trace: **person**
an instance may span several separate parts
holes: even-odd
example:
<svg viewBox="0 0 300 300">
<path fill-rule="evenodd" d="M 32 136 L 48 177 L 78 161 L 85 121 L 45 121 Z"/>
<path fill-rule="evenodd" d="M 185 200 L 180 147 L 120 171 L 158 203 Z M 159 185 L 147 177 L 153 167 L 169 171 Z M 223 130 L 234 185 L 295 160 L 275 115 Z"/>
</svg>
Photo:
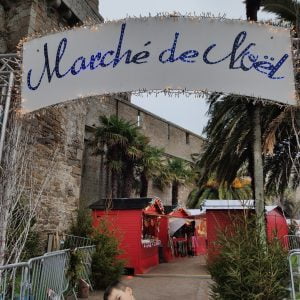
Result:
<svg viewBox="0 0 300 300">
<path fill-rule="evenodd" d="M 135 300 L 132 289 L 121 282 L 119 281 L 115 281 L 106 288 L 103 298 L 105 300 Z"/>
<path fill-rule="evenodd" d="M 187 227 L 187 240 L 188 256 L 191 257 L 195 255 L 195 248 L 196 244 L 195 239 L 195 221 L 192 221 Z"/>
</svg>

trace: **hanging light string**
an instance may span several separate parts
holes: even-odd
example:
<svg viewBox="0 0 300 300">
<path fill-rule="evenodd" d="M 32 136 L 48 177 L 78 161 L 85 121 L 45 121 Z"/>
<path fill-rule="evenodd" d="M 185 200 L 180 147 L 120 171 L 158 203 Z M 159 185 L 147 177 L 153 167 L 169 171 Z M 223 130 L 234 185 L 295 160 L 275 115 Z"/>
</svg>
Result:
<svg viewBox="0 0 300 300">
<path fill-rule="evenodd" d="M 147 22 L 150 18 L 159 21 L 167 19 L 171 19 L 175 21 L 179 19 L 183 19 L 194 22 L 200 22 L 203 20 L 208 20 L 211 22 L 222 22 L 228 24 L 243 24 L 267 27 L 274 32 L 281 30 L 286 30 L 291 31 L 292 38 L 291 51 L 293 57 L 296 93 L 296 99 L 300 105 L 299 97 L 300 83 L 298 79 L 300 72 L 300 55 L 299 48 L 300 44 L 296 29 L 291 29 L 290 24 L 276 21 L 265 21 L 255 22 L 239 19 L 227 19 L 224 14 L 214 15 L 211 13 L 201 13 L 199 16 L 194 13 L 182 14 L 178 12 L 169 13 L 163 12 L 153 16 L 150 14 L 147 16 L 128 16 L 124 19 L 112 20 L 106 20 L 102 23 L 97 23 L 92 19 L 85 20 L 83 24 L 72 27 L 60 27 L 33 33 L 21 39 L 17 47 L 17 53 L 21 61 L 22 55 L 24 43 L 34 39 L 65 31 L 83 29 L 81 28 L 88 29 L 92 31 L 98 31 L 107 24 L 119 24 L 130 21 L 131 22 Z M 126 92 L 138 96 L 154 96 L 156 97 L 161 94 L 177 97 L 184 95 L 188 97 L 193 96 L 200 98 L 203 97 L 207 97 L 212 93 L 218 91 L 199 90 L 175 89 L 171 87 L 166 87 L 161 90 L 148 90 L 141 87 L 140 89 Z M 285 104 L 262 98 L 257 98 L 239 95 L 231 95 L 233 99 L 239 99 L 243 97 L 252 102 L 259 102 L 265 105 L 269 103 L 276 104 L 280 106 L 286 106 Z M 85 99 L 94 96 L 99 96 L 99 94 L 90 93 L 88 97 L 79 95 L 77 99 Z M 107 97 L 118 95 L 118 93 L 104 93 L 100 96 Z M 24 70 L 19 70 L 21 71 L 17 77 L 17 81 L 21 83 L 21 74 Z M 69 101 L 54 105 L 57 106 L 65 106 Z M 20 83 L 15 92 L 20 95 Z M 221 93 L 225 96 L 229 93 Z M 297 38 L 292 37 L 296 34 Z M 297 21 L 298 19 L 298 12 L 297 14 Z"/>
</svg>

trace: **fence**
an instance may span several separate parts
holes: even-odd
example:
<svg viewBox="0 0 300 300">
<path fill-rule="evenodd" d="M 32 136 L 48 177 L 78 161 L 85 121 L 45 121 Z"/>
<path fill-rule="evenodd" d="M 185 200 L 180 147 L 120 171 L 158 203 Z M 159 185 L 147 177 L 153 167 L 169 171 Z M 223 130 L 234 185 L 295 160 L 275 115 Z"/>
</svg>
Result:
<svg viewBox="0 0 300 300">
<path fill-rule="evenodd" d="M 82 261 L 83 267 L 80 273 L 80 277 L 90 284 L 91 288 L 92 286 L 92 285 L 90 281 L 91 268 L 92 262 L 92 257 L 93 253 L 95 250 L 95 246 L 85 246 L 87 247 L 83 247 L 77 248 L 77 251 L 80 251 L 82 254 Z"/>
<path fill-rule="evenodd" d="M 300 236 L 292 235 L 288 235 L 284 236 L 284 243 L 285 247 L 289 250 L 289 254 L 288 258 L 290 275 L 291 286 L 291 295 L 293 300 L 300 299 Z"/>
<path fill-rule="evenodd" d="M 73 235 L 64 234 L 50 233 L 52 234 L 48 234 L 47 251 L 48 252 L 66 249 L 90 246 L 92 245 L 92 241 L 91 239 Z"/>
<path fill-rule="evenodd" d="M 0 267 L 0 299 L 2 300 L 11 299 L 15 299 L 19 293 L 20 297 L 16 299 L 26 299 L 26 291 L 28 283 L 26 279 L 28 271 L 28 263 L 19 263 L 17 264 L 13 264 L 2 267 Z"/>
<path fill-rule="evenodd" d="M 290 274 L 291 286 L 291 292 L 292 300 L 300 299 L 300 250 L 298 249 L 299 250 L 291 250 L 288 257 Z"/>
<path fill-rule="evenodd" d="M 284 246 L 289 250 L 299 249 L 300 252 L 300 236 L 292 235 L 287 235 L 285 236 L 284 237 Z"/>
<path fill-rule="evenodd" d="M 64 250 L 48 253 L 42 256 L 30 259 L 28 262 L 8 265 L 0 267 L 0 300 L 30 300 L 63 299 L 63 294 L 68 288 L 69 283 L 66 274 L 69 266 L 70 250 Z M 90 283 L 91 265 L 92 256 L 95 246 L 88 246 L 86 247 L 81 247 L 74 250 L 81 253 L 83 267 L 81 271 L 80 277 Z"/>
</svg>

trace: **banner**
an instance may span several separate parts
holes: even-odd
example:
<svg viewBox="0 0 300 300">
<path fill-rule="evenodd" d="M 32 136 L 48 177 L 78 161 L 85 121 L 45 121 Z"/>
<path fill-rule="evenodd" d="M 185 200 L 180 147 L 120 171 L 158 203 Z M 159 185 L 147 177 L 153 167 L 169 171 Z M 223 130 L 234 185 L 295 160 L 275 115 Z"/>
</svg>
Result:
<svg viewBox="0 0 300 300">
<path fill-rule="evenodd" d="M 297 105 L 291 50 L 291 42 L 290 33 L 288 29 L 259 24 L 252 24 L 241 21 L 188 17 L 155 17 L 151 18 L 129 19 L 124 21 L 103 23 L 98 25 L 82 27 L 45 36 L 23 43 L 22 99 L 25 110 L 30 111 L 50 105 L 73 99 L 94 95 L 122 92 L 162 90 L 213 91 L 238 94 L 266 99 L 293 105 Z"/>
</svg>

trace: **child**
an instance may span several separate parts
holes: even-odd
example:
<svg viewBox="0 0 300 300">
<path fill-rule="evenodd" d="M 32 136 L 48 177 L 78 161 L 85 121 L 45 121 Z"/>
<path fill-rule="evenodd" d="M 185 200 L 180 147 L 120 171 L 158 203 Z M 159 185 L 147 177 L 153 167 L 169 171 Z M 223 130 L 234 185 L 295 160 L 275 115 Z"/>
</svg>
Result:
<svg viewBox="0 0 300 300">
<path fill-rule="evenodd" d="M 133 297 L 132 289 L 119 281 L 116 281 L 114 282 L 106 288 L 103 299 L 106 300 L 135 300 L 134 295 Z"/>
</svg>

